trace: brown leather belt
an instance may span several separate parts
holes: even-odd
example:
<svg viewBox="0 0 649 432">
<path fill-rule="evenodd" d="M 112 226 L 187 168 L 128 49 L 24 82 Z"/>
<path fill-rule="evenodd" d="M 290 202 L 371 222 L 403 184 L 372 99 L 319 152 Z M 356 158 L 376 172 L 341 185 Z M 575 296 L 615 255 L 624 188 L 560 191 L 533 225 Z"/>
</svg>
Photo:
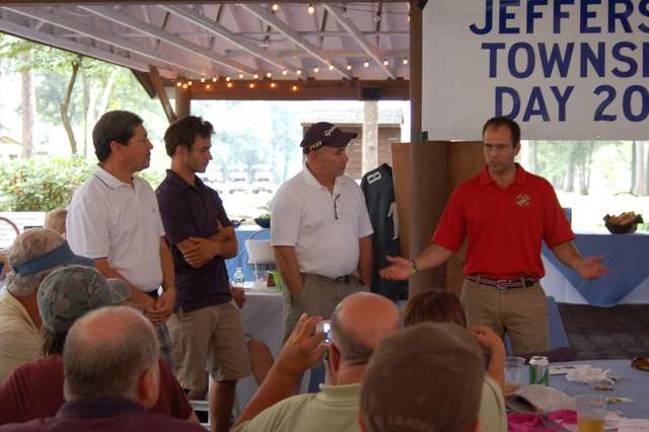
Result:
<svg viewBox="0 0 649 432">
<path fill-rule="evenodd" d="M 477 275 L 466 275 L 465 279 L 481 285 L 486 285 L 495 287 L 499 289 L 519 288 L 526 287 L 530 287 L 537 283 L 538 279 L 523 277 L 516 279 L 493 279 L 484 277 Z"/>
</svg>

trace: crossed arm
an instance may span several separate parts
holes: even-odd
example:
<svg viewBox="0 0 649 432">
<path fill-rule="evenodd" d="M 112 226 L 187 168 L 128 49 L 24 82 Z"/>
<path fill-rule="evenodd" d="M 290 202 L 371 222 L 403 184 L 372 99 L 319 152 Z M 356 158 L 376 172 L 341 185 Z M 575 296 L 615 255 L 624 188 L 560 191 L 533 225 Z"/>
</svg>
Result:
<svg viewBox="0 0 649 432">
<path fill-rule="evenodd" d="M 217 232 L 208 238 L 198 237 L 190 237 L 180 242 L 176 245 L 183 255 L 186 262 L 191 266 L 195 268 L 199 268 L 211 261 L 214 257 L 219 256 L 227 259 L 236 256 L 238 249 L 238 244 L 234 229 L 230 226 L 225 228 L 219 223 Z"/>
</svg>

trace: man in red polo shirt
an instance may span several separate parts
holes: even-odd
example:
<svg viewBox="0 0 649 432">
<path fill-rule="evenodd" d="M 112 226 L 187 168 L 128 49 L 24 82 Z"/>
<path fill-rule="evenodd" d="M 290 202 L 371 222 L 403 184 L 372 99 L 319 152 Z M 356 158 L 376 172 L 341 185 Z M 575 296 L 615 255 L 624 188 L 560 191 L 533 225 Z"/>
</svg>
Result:
<svg viewBox="0 0 649 432">
<path fill-rule="evenodd" d="M 382 278 L 399 280 L 408 278 L 417 271 L 441 265 L 460 249 L 466 237 L 468 245 L 464 268 L 465 281 L 462 293 L 462 300 L 470 324 L 487 325 L 502 337 L 508 332 L 514 353 L 529 353 L 549 350 L 549 332 L 547 306 L 544 292 L 538 282 L 544 275 L 541 253 L 542 239 L 563 264 L 573 269 L 584 279 L 596 279 L 609 271 L 602 264 L 603 256 L 583 258 L 572 243 L 575 237 L 561 208 L 551 184 L 543 178 L 527 172 L 513 160 L 520 150 L 520 129 L 517 123 L 505 117 L 496 117 L 487 121 L 483 128 L 483 138 L 486 167 L 481 173 L 458 186 L 448 202 L 432 240 L 432 244 L 413 260 L 397 257 L 387 257 L 391 264 L 380 271 Z"/>
</svg>

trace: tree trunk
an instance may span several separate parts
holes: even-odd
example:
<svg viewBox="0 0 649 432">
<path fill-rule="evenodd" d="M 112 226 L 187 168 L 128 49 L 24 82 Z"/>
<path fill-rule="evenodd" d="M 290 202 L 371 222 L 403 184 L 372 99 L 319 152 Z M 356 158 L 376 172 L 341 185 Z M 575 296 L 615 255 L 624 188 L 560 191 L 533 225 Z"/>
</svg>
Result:
<svg viewBox="0 0 649 432">
<path fill-rule="evenodd" d="M 636 141 L 634 144 L 635 173 L 634 187 L 631 192 L 638 196 L 642 196 L 647 195 L 647 159 L 646 142 Z"/>
<path fill-rule="evenodd" d="M 635 139 L 632 143 L 631 154 L 632 152 L 631 167 L 631 180 L 630 184 L 629 193 L 633 193 L 636 186 L 637 168 L 637 153 L 636 155 L 638 143 Z"/>
<path fill-rule="evenodd" d="M 531 172 L 537 172 L 538 149 L 538 144 L 534 141 L 528 141 L 528 156 L 527 169 Z"/>
<path fill-rule="evenodd" d="M 33 151 L 33 137 L 34 115 L 34 99 L 32 77 L 30 68 L 25 68 L 21 73 L 21 102 L 22 124 L 22 158 L 31 158 Z M 25 63 L 30 63 L 31 52 L 27 50 L 20 53 L 21 60 Z"/>
<path fill-rule="evenodd" d="M 97 109 L 95 113 L 95 118 L 97 118 L 105 112 L 108 106 L 112 89 L 115 83 L 117 76 L 117 72 L 114 68 L 110 74 L 108 78 L 100 99 Z"/>
<path fill-rule="evenodd" d="M 574 186 L 575 182 L 576 158 L 576 149 L 572 148 L 569 153 L 568 168 L 566 179 L 565 192 L 574 192 L 575 188 Z M 576 143 L 572 146 L 577 145 Z"/>
<path fill-rule="evenodd" d="M 89 77 L 86 72 L 82 70 L 82 89 L 83 93 L 82 98 L 82 115 L 83 137 L 83 155 L 84 159 L 87 158 L 88 152 L 89 123 L 90 95 Z"/>
<path fill-rule="evenodd" d="M 77 145 L 73 130 L 69 113 L 69 107 L 72 94 L 82 60 L 80 55 L 76 60 L 72 62 L 72 73 L 70 77 L 63 102 L 59 105 L 60 113 L 63 125 L 69 140 L 72 155 L 78 155 Z"/>
</svg>

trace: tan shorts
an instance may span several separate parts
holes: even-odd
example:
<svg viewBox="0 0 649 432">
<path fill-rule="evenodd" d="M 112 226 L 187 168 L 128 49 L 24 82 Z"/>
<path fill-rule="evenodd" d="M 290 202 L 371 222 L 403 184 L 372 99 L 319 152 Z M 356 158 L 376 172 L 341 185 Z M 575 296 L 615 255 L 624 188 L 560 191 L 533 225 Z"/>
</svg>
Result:
<svg viewBox="0 0 649 432">
<path fill-rule="evenodd" d="M 249 359 L 239 310 L 233 302 L 226 303 L 202 308 L 188 312 L 184 312 L 180 309 L 169 318 L 167 325 L 171 336 L 172 346 L 174 373 L 183 387 L 193 391 L 203 391 L 207 389 L 206 370 L 216 381 L 235 380 L 248 376 L 250 372 Z"/>
<path fill-rule="evenodd" d="M 293 294 L 287 289 L 283 290 L 284 302 L 284 310 L 285 324 L 283 340 L 284 342 L 291 333 L 302 313 L 305 313 L 310 316 L 320 316 L 324 319 L 329 319 L 338 303 L 344 298 L 351 294 L 361 291 L 369 291 L 363 285 L 360 280 L 355 277 L 350 277 L 348 281 L 343 281 L 337 282 L 331 279 L 316 275 L 307 274 L 303 274 L 304 282 L 303 287 L 303 291 L 297 296 Z"/>
<path fill-rule="evenodd" d="M 495 287 L 476 283 L 465 279 L 462 294 L 462 301 L 467 317 L 469 325 L 484 325 L 489 327 L 501 337 L 508 333 L 514 354 L 541 352 L 549 350 L 549 329 L 547 300 L 544 292 L 538 282 L 529 287 L 502 289 Z"/>
</svg>

